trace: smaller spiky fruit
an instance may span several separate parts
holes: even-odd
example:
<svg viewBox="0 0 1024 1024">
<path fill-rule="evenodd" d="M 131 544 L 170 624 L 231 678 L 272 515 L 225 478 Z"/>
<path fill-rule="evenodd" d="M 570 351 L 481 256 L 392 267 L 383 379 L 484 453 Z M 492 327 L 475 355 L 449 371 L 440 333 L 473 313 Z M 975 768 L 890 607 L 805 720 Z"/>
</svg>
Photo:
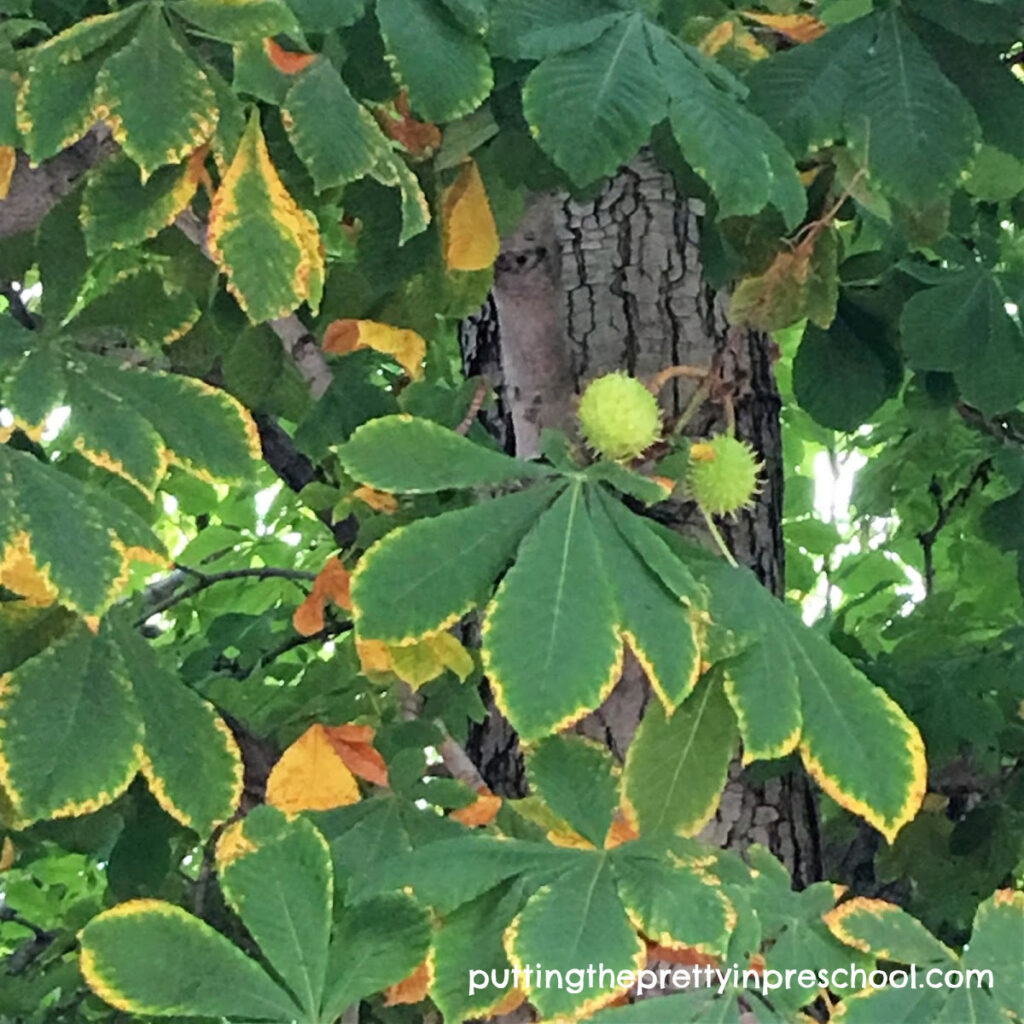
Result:
<svg viewBox="0 0 1024 1024">
<path fill-rule="evenodd" d="M 689 486 L 698 504 L 707 514 L 724 515 L 736 512 L 748 504 L 759 489 L 758 474 L 762 466 L 753 450 L 748 444 L 724 433 L 709 440 L 694 443 L 690 449 Z"/>
<path fill-rule="evenodd" d="M 585 389 L 579 405 L 578 416 L 582 432 L 589 445 L 600 454 L 611 459 L 627 459 L 637 456 L 658 439 L 661 432 L 660 412 L 655 397 L 640 381 L 621 372 L 614 372 L 595 379 Z"/>
</svg>

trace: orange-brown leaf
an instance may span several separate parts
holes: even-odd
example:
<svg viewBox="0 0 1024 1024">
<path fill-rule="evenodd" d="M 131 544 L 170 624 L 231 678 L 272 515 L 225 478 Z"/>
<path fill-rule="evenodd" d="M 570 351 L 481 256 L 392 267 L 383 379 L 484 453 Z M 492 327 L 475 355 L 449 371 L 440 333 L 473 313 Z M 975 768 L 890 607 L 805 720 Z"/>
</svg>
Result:
<svg viewBox="0 0 1024 1024">
<path fill-rule="evenodd" d="M 432 155 L 440 146 L 442 141 L 442 132 L 436 125 L 418 120 L 411 115 L 407 93 L 404 89 L 394 101 L 393 108 L 384 107 L 379 110 L 377 118 L 383 132 L 390 138 L 400 143 L 414 159 L 425 159 Z"/>
<path fill-rule="evenodd" d="M 373 745 L 374 731 L 372 727 L 348 724 L 340 726 L 325 727 L 329 742 L 350 771 L 372 783 L 384 787 L 389 785 L 387 767 L 383 758 Z"/>
<path fill-rule="evenodd" d="M 394 358 L 403 368 L 410 379 L 419 380 L 423 375 L 422 363 L 426 353 L 426 344 L 423 338 L 414 331 L 400 328 L 370 320 L 340 319 L 332 322 L 326 329 L 323 340 L 323 350 L 329 354 L 344 355 L 360 348 L 370 348 Z"/>
<path fill-rule="evenodd" d="M 716 967 L 720 961 L 718 957 L 703 953 L 692 947 L 685 947 L 675 948 L 662 946 L 648 941 L 647 948 L 648 962 L 655 960 L 665 961 L 690 966 L 707 967 Z"/>
<path fill-rule="evenodd" d="M 810 14 L 768 14 L 746 10 L 744 17 L 777 31 L 791 41 L 797 43 L 809 43 L 823 35 L 828 28 L 825 24 Z"/>
<path fill-rule="evenodd" d="M 451 811 L 449 817 L 468 827 L 478 827 L 490 824 L 494 819 L 501 807 L 502 801 L 500 797 L 492 793 L 487 787 L 479 787 L 477 799 L 471 805 Z"/>
<path fill-rule="evenodd" d="M 605 849 L 610 849 L 639 838 L 639 833 L 635 824 L 620 808 L 616 813 L 604 843 Z"/>
<path fill-rule="evenodd" d="M 297 52 L 287 50 L 282 47 L 271 38 L 266 38 L 263 42 L 264 51 L 271 62 L 278 70 L 287 75 L 297 74 L 309 66 L 316 58 L 315 54 Z"/>
<path fill-rule="evenodd" d="M 364 485 L 355 489 L 352 493 L 352 497 L 362 502 L 376 511 L 386 514 L 392 514 L 398 510 L 398 502 L 394 495 Z"/>
<path fill-rule="evenodd" d="M 5 200 L 8 194 L 16 163 L 16 151 L 14 147 L 8 146 L 0 146 L 0 200 Z"/>
<path fill-rule="evenodd" d="M 429 953 L 427 958 L 406 978 L 385 990 L 384 1006 L 391 1006 L 403 1004 L 414 1004 L 420 1002 L 426 998 L 434 977 L 433 957 Z"/>
<path fill-rule="evenodd" d="M 293 626 L 300 635 L 311 636 L 321 631 L 325 626 L 324 611 L 327 601 L 331 601 L 345 610 L 351 610 L 350 575 L 338 558 L 331 558 L 315 579 L 309 595 L 296 610 L 293 616 Z"/>
<path fill-rule="evenodd" d="M 490 268 L 498 257 L 500 241 L 484 184 L 475 160 L 469 159 L 463 163 L 455 182 L 443 193 L 442 204 L 444 223 L 444 256 L 447 269 L 461 271 L 476 271 Z"/>
<path fill-rule="evenodd" d="M 266 802 L 289 814 L 309 810 L 326 810 L 358 802 L 361 797 L 355 777 L 343 761 L 331 741 L 324 726 L 318 723 L 309 727 L 284 753 L 272 769 L 267 782 Z"/>
</svg>

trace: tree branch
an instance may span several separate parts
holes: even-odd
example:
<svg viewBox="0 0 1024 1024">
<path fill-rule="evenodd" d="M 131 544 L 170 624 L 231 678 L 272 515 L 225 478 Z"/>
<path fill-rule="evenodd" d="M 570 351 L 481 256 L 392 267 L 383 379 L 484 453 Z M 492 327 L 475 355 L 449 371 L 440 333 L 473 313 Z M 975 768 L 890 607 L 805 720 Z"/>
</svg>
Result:
<svg viewBox="0 0 1024 1024">
<path fill-rule="evenodd" d="M 34 229 L 60 199 L 71 191 L 86 172 L 115 151 L 117 146 L 106 124 L 97 124 L 79 141 L 37 167 L 31 167 L 25 154 L 19 153 L 7 198 L 0 202 L 0 238 L 14 236 Z"/>
<path fill-rule="evenodd" d="M 165 592 L 169 584 L 173 586 L 172 592 L 159 598 L 134 624 L 136 628 L 140 627 L 150 618 L 220 582 L 244 578 L 263 580 L 274 578 L 309 581 L 316 579 L 316 572 L 284 568 L 266 567 L 257 567 L 229 570 L 208 574 L 196 569 L 176 563 L 174 573 L 154 584 L 157 593 Z M 194 578 L 198 581 L 192 586 L 184 590 L 177 590 L 187 576 Z"/>
</svg>

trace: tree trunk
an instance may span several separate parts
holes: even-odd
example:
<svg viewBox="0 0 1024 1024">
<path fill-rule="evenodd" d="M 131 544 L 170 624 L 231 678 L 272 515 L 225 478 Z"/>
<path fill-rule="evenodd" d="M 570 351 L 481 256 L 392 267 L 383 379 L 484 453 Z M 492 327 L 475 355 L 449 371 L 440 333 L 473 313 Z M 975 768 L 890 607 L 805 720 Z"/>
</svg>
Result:
<svg viewBox="0 0 1024 1024">
<path fill-rule="evenodd" d="M 503 246 L 490 303 L 462 332 L 468 371 L 485 375 L 496 388 L 500 402 L 492 423 L 507 449 L 525 457 L 536 456 L 543 427 L 570 429 L 577 396 L 591 378 L 618 368 L 645 379 L 674 364 L 714 367 L 716 402 L 705 401 L 691 421 L 687 431 L 703 436 L 724 430 L 726 406 L 734 408 L 737 435 L 750 441 L 764 460 L 764 487 L 754 508 L 721 528 L 738 562 L 748 565 L 777 596 L 785 589 L 781 528 L 782 462 L 778 396 L 772 372 L 774 349 L 766 335 L 729 327 L 724 298 L 705 284 L 700 255 L 702 204 L 679 195 L 670 176 L 644 154 L 610 181 L 594 201 L 576 202 L 563 195 L 543 195 L 532 202 L 518 231 Z M 741 851 L 754 841 L 767 845 L 781 858 L 801 887 L 820 876 L 820 856 L 814 798 L 805 775 L 793 773 L 757 785 L 745 779 L 738 761 L 734 764 L 718 813 L 701 838 Z M 628 658 L 622 679 L 605 704 L 576 727 L 603 742 L 623 758 L 651 694 L 638 664 Z M 522 796 L 525 785 L 515 734 L 492 705 L 488 721 L 471 736 L 470 752 L 493 790 L 509 796 Z M 657 507 L 658 518 L 690 533 L 701 533 L 695 506 L 684 501 Z M 683 412 L 697 385 L 679 377 L 661 392 L 662 404 L 671 416 Z"/>
</svg>

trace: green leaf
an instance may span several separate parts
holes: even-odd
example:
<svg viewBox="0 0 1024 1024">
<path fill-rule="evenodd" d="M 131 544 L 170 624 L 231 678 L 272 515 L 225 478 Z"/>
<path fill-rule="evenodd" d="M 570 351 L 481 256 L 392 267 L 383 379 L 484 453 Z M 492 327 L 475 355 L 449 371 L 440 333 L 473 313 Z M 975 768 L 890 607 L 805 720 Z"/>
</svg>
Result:
<svg viewBox="0 0 1024 1024">
<path fill-rule="evenodd" d="M 480 41 L 468 35 L 450 21 L 447 12 L 434 0 L 377 0 L 376 13 L 387 51 L 393 60 L 393 71 L 397 80 L 406 87 L 413 109 L 426 120 L 439 123 L 454 120 L 476 109 L 490 93 L 494 79 L 486 49 Z"/>
<path fill-rule="evenodd" d="M 987 270 L 979 268 L 959 273 L 947 282 L 918 292 L 905 304 L 901 320 L 902 343 L 909 362 L 914 368 L 947 371 L 954 374 L 964 399 L 988 414 L 1007 411 L 1024 396 L 1024 335 L 1019 324 L 1006 310 L 1007 300 L 1000 279 Z"/>
<path fill-rule="evenodd" d="M 4 403 L 19 424 L 31 434 L 36 434 L 43 428 L 45 419 L 61 402 L 65 395 L 64 355 L 52 345 L 40 344 L 32 349 L 15 365 L 3 386 Z"/>
<path fill-rule="evenodd" d="M 323 263 L 317 225 L 312 215 L 300 209 L 282 183 L 268 153 L 258 115 L 253 114 L 236 153 L 213 200 L 208 237 L 212 257 L 228 278 L 228 286 L 253 324 L 289 314 L 304 301 L 316 302 L 322 285 Z"/>
<path fill-rule="evenodd" d="M 513 881 L 496 887 L 460 907 L 444 918 L 434 940 L 434 962 L 435 972 L 430 991 L 431 998 L 440 1010 L 445 1020 L 462 1020 L 484 1016 L 507 996 L 509 989 L 482 982 L 478 976 L 471 975 L 470 971 L 500 972 L 510 967 L 503 945 L 503 933 L 510 922 L 521 909 L 525 900 L 522 881 Z M 468 993 L 467 977 L 474 981 L 475 993 Z"/>
<path fill-rule="evenodd" d="M 320 1019 L 333 1021 L 349 1006 L 404 979 L 423 961 L 429 951 L 431 936 L 429 920 L 424 910 L 405 895 L 394 893 L 372 898 L 342 910 L 335 925 L 331 942 L 326 991 Z"/>
<path fill-rule="evenodd" d="M 1020 937 L 1024 928 L 1024 893 L 1018 890 L 1000 889 L 979 906 L 975 917 L 970 940 L 963 952 L 963 964 L 966 969 L 992 970 L 996 982 L 990 991 L 997 1004 L 1011 1015 L 1024 1016 L 1024 966 L 1018 953 Z"/>
<path fill-rule="evenodd" d="M 381 159 L 371 173 L 371 176 L 384 185 L 398 188 L 400 196 L 401 228 L 398 239 L 399 246 L 403 246 L 410 240 L 425 231 L 431 221 L 430 207 L 416 174 L 397 153 L 392 152 Z"/>
<path fill-rule="evenodd" d="M 457 22 L 468 31 L 475 34 L 481 34 L 486 30 L 489 20 L 491 0 L 442 0 L 443 5 Z"/>
<path fill-rule="evenodd" d="M 654 38 L 654 50 L 660 71 L 669 85 L 669 118 L 673 134 L 686 160 L 714 191 L 720 218 L 756 214 L 771 202 L 782 214 L 788 227 L 793 227 L 801 221 L 806 210 L 806 198 L 792 159 L 781 141 L 767 126 L 739 103 L 735 95 L 715 85 L 702 68 L 699 53 L 659 32 Z"/>
<path fill-rule="evenodd" d="M 932 936 L 922 924 L 900 907 L 882 900 L 855 897 L 825 914 L 824 919 L 831 933 L 843 943 L 868 953 L 877 958 L 905 964 L 936 964 L 948 966 L 956 961 L 956 954 Z"/>
<path fill-rule="evenodd" d="M 390 149 L 389 142 L 368 110 L 355 100 L 339 74 L 326 59 L 320 58 L 300 74 L 288 92 L 282 114 L 292 144 L 312 176 L 316 191 L 342 186 L 369 173 Z"/>
<path fill-rule="evenodd" d="M 636 472 L 617 462 L 602 459 L 585 468 L 584 473 L 588 478 L 605 482 L 622 493 L 637 499 L 647 505 L 652 505 L 667 499 L 667 494 L 664 486 Z M 570 459 L 566 456 L 564 468 L 575 469 Z M 546 451 L 545 456 L 553 461 Z"/>
<path fill-rule="evenodd" d="M 352 578 L 352 601 L 357 630 L 361 638 L 381 640 L 392 645 L 407 644 L 452 625 L 468 611 L 487 600 L 496 577 L 513 558 L 521 540 L 555 496 L 555 485 L 538 485 L 524 491 L 436 517 L 423 519 L 389 533 L 362 557 Z"/>
<path fill-rule="evenodd" d="M 895 394 L 903 377 L 897 356 L 876 333 L 858 332 L 840 315 L 827 331 L 810 323 L 806 328 L 793 363 L 793 390 L 798 403 L 821 425 L 837 430 L 854 431 L 872 416 L 885 400 Z"/>
<path fill-rule="evenodd" d="M 527 764 L 531 790 L 537 793 L 549 808 L 598 849 L 603 847 L 619 803 L 618 769 L 608 749 L 579 736 L 557 736 L 542 740 L 528 755 Z"/>
<path fill-rule="evenodd" d="M 19 828 L 41 819 L 87 814 L 111 802 L 126 789 L 138 770 L 143 730 L 123 662 L 107 637 L 96 638 L 80 626 L 5 677 L 0 688 L 0 776 Z"/>
<path fill-rule="evenodd" d="M 716 812 L 736 743 L 736 722 L 725 695 L 720 675 L 712 674 L 700 683 L 693 694 L 668 719 L 660 703 L 650 703 L 628 752 L 623 776 L 624 800 L 632 809 L 636 825 L 642 837 L 666 834 L 692 836 L 699 833 Z"/>
<path fill-rule="evenodd" d="M 57 595 L 62 603 L 84 615 L 101 615 L 113 602 L 122 587 L 130 556 L 162 557 L 161 546 L 142 521 L 115 500 L 76 479 L 7 446 L 0 446 L 0 578 L 6 586 L 20 593 L 17 583 L 32 578 L 31 589 L 43 596 Z M 147 549 L 139 552 L 128 550 L 137 547 Z"/>
<path fill-rule="evenodd" d="M 617 892 L 609 856 L 603 852 L 576 851 L 580 862 L 533 895 L 506 932 L 505 945 L 510 961 L 518 968 L 540 964 L 547 970 L 579 973 L 581 983 L 586 975 L 584 964 L 599 964 L 605 969 L 596 978 L 597 985 L 582 984 L 580 993 L 569 991 L 577 986 L 527 987 L 528 998 L 545 1018 L 576 1016 L 585 1007 L 596 1008 L 612 999 L 620 991 L 614 979 L 623 970 L 638 971 L 645 962 L 645 945 L 631 926 Z"/>
<path fill-rule="evenodd" d="M 153 237 L 172 222 L 188 206 L 197 188 L 202 167 L 193 160 L 181 165 L 160 168 L 144 183 L 140 182 L 139 168 L 125 157 L 114 157 L 105 161 L 91 172 L 83 194 L 80 216 L 88 250 L 92 255 L 101 254 L 112 248 L 131 248 Z"/>
<path fill-rule="evenodd" d="M 175 40 L 159 7 L 153 7 L 143 19 L 131 42 L 106 62 L 97 79 L 97 102 L 105 108 L 105 116 L 111 120 L 114 135 L 126 154 L 140 166 L 143 181 L 164 164 L 177 164 L 212 136 L 218 117 L 215 95 L 205 74 Z"/>
<path fill-rule="evenodd" d="M 155 900 L 132 900 L 93 917 L 81 934 L 80 966 L 86 982 L 102 999 L 125 1012 L 161 1016 L 179 1015 L 215 1017 L 229 1016 L 259 1021 L 293 1022 L 300 1011 L 290 997 L 250 958 L 209 925 L 176 906 Z"/>
<path fill-rule="evenodd" d="M 873 179 L 911 207 L 921 208 L 953 189 L 961 172 L 969 163 L 980 134 L 977 118 L 960 91 L 945 77 L 936 62 L 905 23 L 898 9 L 889 9 L 872 15 L 876 32 L 870 58 L 861 63 L 857 84 L 850 97 L 845 117 L 850 139 L 866 157 Z"/>
<path fill-rule="evenodd" d="M 37 238 L 37 258 L 43 291 L 41 311 L 47 322 L 61 324 L 77 301 L 89 268 L 89 261 L 78 217 L 79 212 L 80 194 L 75 190 L 55 206 L 39 226 Z"/>
<path fill-rule="evenodd" d="M 735 911 L 723 892 L 720 883 L 700 868 L 677 862 L 634 855 L 628 843 L 612 855 L 618 892 L 634 926 L 650 940 L 666 948 L 695 947 L 705 954 L 725 954 L 735 919 Z"/>
<path fill-rule="evenodd" d="M 243 792 L 243 764 L 236 741 L 216 710 L 178 677 L 128 623 L 116 623 L 117 636 L 146 734 L 140 767 L 156 800 L 169 815 L 204 838 L 235 813 Z"/>
<path fill-rule="evenodd" d="M 601 495 L 590 507 L 605 574 L 612 586 L 619 629 L 643 667 L 654 691 L 669 714 L 684 700 L 696 684 L 700 664 L 695 613 L 675 590 L 669 588 L 650 563 L 618 530 L 611 516 L 622 519 L 624 527 L 650 550 L 651 560 L 663 566 L 669 578 L 685 587 L 689 585 L 689 594 L 696 595 L 697 585 L 683 565 L 658 537 L 647 530 L 642 521 L 609 496 Z"/>
<path fill-rule="evenodd" d="M 255 39 L 259 40 L 285 33 L 300 33 L 294 14 L 283 0 L 177 0 L 167 8 L 173 13 L 184 19 L 213 38 L 232 43 Z"/>
<path fill-rule="evenodd" d="M 70 64 L 63 64 L 54 52 L 33 51 L 32 63 L 19 91 L 17 102 L 17 125 L 22 135 L 23 147 L 33 162 L 38 163 L 56 154 L 82 138 L 94 122 L 94 96 L 97 77 L 107 54 L 99 52 Z"/>
<path fill-rule="evenodd" d="M 219 882 L 224 896 L 275 971 L 295 994 L 309 1021 L 317 1019 L 325 983 L 333 901 L 333 876 L 330 854 L 324 837 L 305 819 L 289 820 L 282 811 L 265 805 L 256 808 L 224 834 L 218 844 Z"/>
<path fill-rule="evenodd" d="M 564 51 L 577 49 L 593 42 L 608 29 L 628 17 L 627 13 L 599 0 L 567 0 L 554 4 L 541 0 L 505 0 L 493 6 L 488 43 L 493 54 L 516 59 L 541 59 Z"/>
<path fill-rule="evenodd" d="M 368 0 L 288 0 L 289 6 L 295 14 L 303 31 L 309 33 L 328 32 L 333 29 L 344 28 L 354 24 L 363 16 Z"/>
<path fill-rule="evenodd" d="M 581 48 L 547 58 L 530 73 L 523 90 L 523 112 L 539 145 L 577 185 L 585 185 L 612 172 L 632 158 L 648 138 L 652 126 L 665 116 L 666 100 L 665 82 L 651 59 L 644 17 L 635 14 L 614 24 L 595 40 Z"/>
<path fill-rule="evenodd" d="M 19 78 L 14 72 L 4 68 L 0 73 L 0 146 L 20 147 L 21 140 L 16 121 L 16 104 L 19 85 Z"/>
<path fill-rule="evenodd" d="M 622 643 L 616 628 L 616 611 L 609 583 L 601 567 L 598 546 L 586 507 L 582 483 L 574 483 L 543 516 L 522 545 L 515 565 L 509 570 L 488 609 L 482 632 L 484 666 L 499 706 L 525 742 L 562 730 L 599 705 L 618 681 L 622 663 Z"/>
<path fill-rule="evenodd" d="M 370 895 L 410 887 L 418 900 L 445 917 L 454 909 L 476 898 L 507 879 L 525 875 L 538 884 L 568 870 L 578 863 L 579 850 L 488 835 L 464 835 L 426 844 L 408 853 L 381 859 L 349 893 L 349 898 L 360 901 Z"/>
<path fill-rule="evenodd" d="M 770 58 L 755 62 L 746 80 L 751 92 L 750 107 L 790 148 L 795 155 L 801 156 L 812 146 L 819 146 L 842 137 L 843 131 L 843 114 L 873 39 L 871 18 L 862 18 L 848 24 L 832 28 L 819 38 L 809 43 L 777 51 Z"/>
<path fill-rule="evenodd" d="M 432 421 L 404 414 L 374 419 L 360 426 L 346 443 L 338 448 L 338 457 L 346 472 L 355 479 L 381 490 L 402 493 L 423 493 L 501 483 L 549 475 L 550 471 L 544 467 L 513 458 L 482 446 Z"/>
</svg>

